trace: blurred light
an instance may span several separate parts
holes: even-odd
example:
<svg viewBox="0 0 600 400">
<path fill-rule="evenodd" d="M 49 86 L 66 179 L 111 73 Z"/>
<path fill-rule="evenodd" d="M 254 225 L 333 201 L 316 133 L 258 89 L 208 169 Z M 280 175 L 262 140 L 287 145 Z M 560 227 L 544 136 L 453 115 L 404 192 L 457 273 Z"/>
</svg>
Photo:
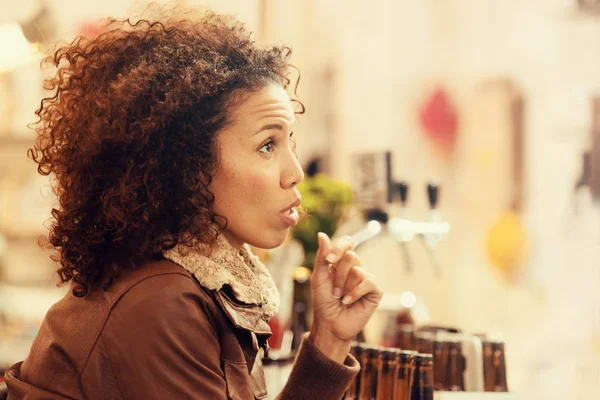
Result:
<svg viewBox="0 0 600 400">
<path fill-rule="evenodd" d="M 7 23 L 0 25 L 0 47 L 3 53 L 0 59 L 0 73 L 6 72 L 16 68 L 33 60 L 38 50 L 38 46 L 34 44 L 29 43 L 25 36 L 21 27 L 18 23 L 14 22 L 15 23 Z"/>
<path fill-rule="evenodd" d="M 416 295 L 412 292 L 408 291 L 403 293 L 402 294 L 400 300 L 401 304 L 406 308 L 411 308 L 415 306 L 417 302 L 417 300 Z"/>
<path fill-rule="evenodd" d="M 305 267 L 301 266 L 294 268 L 293 275 L 293 279 L 297 281 L 299 283 L 303 283 L 310 279 L 311 274 L 311 270 Z"/>
<path fill-rule="evenodd" d="M 368 221 L 367 227 L 370 233 L 371 232 L 372 234 L 376 234 L 380 233 L 382 228 L 380 223 L 377 221 L 373 220 L 369 222 Z"/>
</svg>

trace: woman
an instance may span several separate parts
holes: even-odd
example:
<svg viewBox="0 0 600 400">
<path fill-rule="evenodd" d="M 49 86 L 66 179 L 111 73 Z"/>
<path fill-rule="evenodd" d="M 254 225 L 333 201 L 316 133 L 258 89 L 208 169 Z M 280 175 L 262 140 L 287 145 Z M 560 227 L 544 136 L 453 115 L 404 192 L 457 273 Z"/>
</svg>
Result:
<svg viewBox="0 0 600 400">
<path fill-rule="evenodd" d="M 158 21 L 113 21 L 108 32 L 91 41 L 78 40 L 56 52 L 51 60 L 60 70 L 50 83 L 57 95 L 43 101 L 39 110 L 38 141 L 30 153 L 42 174 L 53 174 L 60 206 L 54 209 L 49 243 L 56 249 L 62 283 L 70 282 L 71 291 L 49 310 L 27 359 L 6 372 L 9 398 L 23 399 L 253 399 L 267 396 L 259 349 L 266 348 L 270 331 L 267 321 L 277 311 L 278 293 L 267 271 L 247 245 L 269 249 L 280 245 L 298 220 L 299 194 L 296 187 L 304 177 L 294 151 L 295 104 L 287 94 L 288 48 L 259 49 L 241 23 L 208 12 L 199 19 L 163 17 Z M 382 294 L 362 268 L 348 237 L 333 243 L 321 233 L 312 282 L 314 323 L 302 346 L 280 399 L 339 399 L 360 367 L 348 353 L 351 339 L 363 328 L 378 304 Z"/>
</svg>

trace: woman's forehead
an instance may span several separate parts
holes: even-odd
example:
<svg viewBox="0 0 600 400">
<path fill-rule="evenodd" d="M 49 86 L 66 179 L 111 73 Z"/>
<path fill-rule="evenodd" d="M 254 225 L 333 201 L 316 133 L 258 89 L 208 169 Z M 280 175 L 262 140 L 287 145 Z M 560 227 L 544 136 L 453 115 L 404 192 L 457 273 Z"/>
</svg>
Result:
<svg viewBox="0 0 600 400">
<path fill-rule="evenodd" d="M 287 92 L 280 85 L 272 84 L 262 88 L 258 91 L 251 92 L 245 100 L 232 109 L 233 122 L 260 123 L 261 120 L 273 118 L 274 119 L 282 119 L 281 123 L 293 124 L 295 120 L 295 116 L 293 106 L 290 98 Z"/>
</svg>

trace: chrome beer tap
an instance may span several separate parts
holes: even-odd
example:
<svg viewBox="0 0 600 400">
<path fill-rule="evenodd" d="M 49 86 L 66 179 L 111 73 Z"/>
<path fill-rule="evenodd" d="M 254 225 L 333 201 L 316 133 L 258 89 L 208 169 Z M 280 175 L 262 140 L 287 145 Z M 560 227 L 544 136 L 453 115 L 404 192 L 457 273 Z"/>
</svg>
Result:
<svg viewBox="0 0 600 400">
<path fill-rule="evenodd" d="M 435 248 L 438 242 L 449 230 L 449 224 L 442 221 L 440 214 L 437 208 L 439 192 L 439 185 L 435 183 L 430 183 L 427 187 L 428 198 L 430 207 L 429 214 L 429 223 L 434 225 L 434 227 L 439 225 L 440 229 L 439 233 L 421 234 L 421 237 L 430 259 L 434 267 L 435 274 L 439 278 L 441 275 L 441 269 L 440 264 L 435 253 Z M 443 231 L 446 226 L 447 230 Z"/>
<path fill-rule="evenodd" d="M 450 229 L 450 224 L 442 220 L 437 208 L 439 197 L 439 185 L 435 183 L 430 183 L 427 187 L 428 197 L 430 208 L 428 221 L 413 221 L 407 218 L 403 213 L 398 217 L 390 218 L 387 225 L 387 231 L 400 242 L 405 243 L 413 240 L 415 236 L 419 236 L 423 242 L 430 259 L 434 266 L 435 273 L 439 278 L 441 270 L 434 251 L 435 247 L 440 240 L 446 237 Z M 406 201 L 408 189 L 406 183 L 399 183 L 398 187 L 403 205 L 404 214 L 406 214 L 404 204 Z"/>
<path fill-rule="evenodd" d="M 408 274 L 412 274 L 413 270 L 412 265 L 412 261 L 408 247 L 408 242 L 412 241 L 412 235 L 408 234 L 408 229 L 402 229 L 410 226 L 407 204 L 409 188 L 408 184 L 404 180 L 396 185 L 394 189 L 399 193 L 400 197 L 401 207 L 399 215 L 389 227 L 393 236 L 401 246 L 404 260 L 405 262 L 405 269 Z"/>
<path fill-rule="evenodd" d="M 352 237 L 356 250 L 363 244 L 379 235 L 382 231 L 385 225 L 388 221 L 388 215 L 386 212 L 379 209 L 371 209 L 366 212 L 366 218 L 367 222 L 364 227 L 364 228 L 352 235 Z"/>
</svg>

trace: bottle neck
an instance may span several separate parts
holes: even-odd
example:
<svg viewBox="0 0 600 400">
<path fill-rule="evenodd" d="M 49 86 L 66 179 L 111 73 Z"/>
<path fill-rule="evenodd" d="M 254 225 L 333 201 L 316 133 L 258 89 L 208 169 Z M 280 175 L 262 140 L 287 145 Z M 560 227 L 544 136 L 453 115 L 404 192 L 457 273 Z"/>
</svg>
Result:
<svg viewBox="0 0 600 400">
<path fill-rule="evenodd" d="M 452 346 L 449 351 L 448 372 L 448 390 L 453 391 L 464 391 L 464 368 L 465 364 L 463 354 L 460 346 Z"/>
<path fill-rule="evenodd" d="M 396 372 L 398 365 L 395 360 L 390 360 L 380 359 L 379 368 L 379 372 L 377 388 L 377 399 L 393 399 L 394 395 L 394 391 L 396 387 Z"/>
<path fill-rule="evenodd" d="M 427 365 L 420 365 L 416 367 L 415 374 L 415 384 L 416 384 L 422 387 L 432 387 L 433 389 L 434 383 L 434 378 L 433 367 L 432 363 Z"/>
<path fill-rule="evenodd" d="M 375 400 L 377 397 L 378 364 L 378 359 L 377 354 L 371 354 L 371 352 L 364 352 L 361 364 L 363 367 L 360 383 L 360 400 Z"/>
<path fill-rule="evenodd" d="M 495 350 L 493 356 L 493 363 L 495 374 L 495 384 L 494 391 L 499 392 L 508 392 L 506 377 L 506 370 L 504 358 L 504 353 L 499 350 Z"/>
<path fill-rule="evenodd" d="M 411 394 L 411 400 L 433 400 L 434 387 L 433 370 L 433 363 L 429 363 L 425 365 L 417 365 L 414 372 L 414 377 Z"/>
</svg>

